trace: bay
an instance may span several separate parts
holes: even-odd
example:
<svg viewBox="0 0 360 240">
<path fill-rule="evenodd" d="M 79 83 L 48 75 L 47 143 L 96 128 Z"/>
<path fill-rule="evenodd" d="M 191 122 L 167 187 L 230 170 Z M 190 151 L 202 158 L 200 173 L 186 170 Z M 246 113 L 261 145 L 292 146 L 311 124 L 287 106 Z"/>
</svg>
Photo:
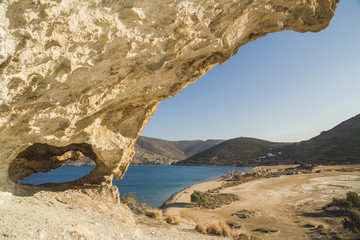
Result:
<svg viewBox="0 0 360 240">
<path fill-rule="evenodd" d="M 123 179 L 119 180 L 114 179 L 113 184 L 118 187 L 121 197 L 127 193 L 134 192 L 137 198 L 138 199 L 144 201 L 149 205 L 155 208 L 158 207 L 175 193 L 189 186 L 217 178 L 225 174 L 229 171 L 236 170 L 240 170 L 245 169 L 238 167 L 234 168 L 230 166 L 185 166 L 151 165 L 145 166 L 130 166 Z M 73 166 L 63 166 L 63 167 L 44 173 L 33 174 L 20 182 L 27 184 L 32 184 L 37 185 L 45 183 L 56 183 L 73 181 L 89 173 L 94 167 L 90 166 L 83 166 L 79 167 Z"/>
</svg>

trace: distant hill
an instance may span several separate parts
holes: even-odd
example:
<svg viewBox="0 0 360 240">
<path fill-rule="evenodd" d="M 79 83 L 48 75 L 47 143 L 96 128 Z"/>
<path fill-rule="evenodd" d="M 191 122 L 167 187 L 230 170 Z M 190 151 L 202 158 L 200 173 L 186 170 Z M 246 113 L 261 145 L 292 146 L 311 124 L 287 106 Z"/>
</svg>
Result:
<svg viewBox="0 0 360 240">
<path fill-rule="evenodd" d="M 319 135 L 306 141 L 293 144 L 282 150 L 284 154 L 280 157 L 284 159 L 286 158 L 295 161 L 305 162 L 309 163 L 326 164 L 360 163 L 360 114 L 341 123 L 328 131 L 324 131 Z"/>
<path fill-rule="evenodd" d="M 271 142 L 259 139 L 242 137 L 228 140 L 208 140 L 170 141 L 154 138 L 140 136 L 135 145 L 135 155 L 131 164 L 165 164 L 188 165 L 241 165 L 247 163 L 254 163 L 264 165 L 301 163 L 331 164 L 360 163 L 360 114 L 343 122 L 331 129 L 323 132 L 319 135 L 306 141 L 294 143 L 281 143 Z M 67 163 L 67 165 L 95 165 L 90 158 L 84 158 L 83 160 Z"/>
<path fill-rule="evenodd" d="M 228 140 L 215 146 L 186 159 L 178 162 L 174 165 L 240 165 L 251 161 L 256 160 L 263 156 L 273 148 L 278 148 L 283 147 L 289 145 L 289 143 L 276 143 L 254 138 L 249 138 L 241 137 Z"/>
<path fill-rule="evenodd" d="M 140 135 L 135 145 L 135 155 L 132 161 L 132 164 L 170 164 L 178 161 L 183 160 L 199 152 L 203 151 L 216 145 L 224 141 L 225 140 L 205 140 L 207 141 L 199 140 L 170 141 L 160 139 L 141 136 Z"/>
<path fill-rule="evenodd" d="M 238 165 L 241 163 L 254 163 L 264 165 L 301 163 L 332 164 L 360 163 L 360 114 L 343 122 L 331 129 L 323 132 L 319 135 L 306 141 L 294 143 L 277 143 L 251 138 L 239 138 L 231 139 L 215 146 L 177 163 L 175 165 Z"/>
</svg>

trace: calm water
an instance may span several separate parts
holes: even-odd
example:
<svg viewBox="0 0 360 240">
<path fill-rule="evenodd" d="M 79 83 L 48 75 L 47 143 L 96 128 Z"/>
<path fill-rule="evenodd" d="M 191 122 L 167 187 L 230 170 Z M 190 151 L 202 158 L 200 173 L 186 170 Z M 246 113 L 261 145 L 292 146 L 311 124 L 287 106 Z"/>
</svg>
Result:
<svg viewBox="0 0 360 240">
<path fill-rule="evenodd" d="M 225 166 L 156 166 L 130 166 L 123 179 L 124 180 L 114 180 L 114 185 L 118 186 L 121 195 L 122 197 L 125 193 L 134 192 L 137 198 L 145 201 L 152 207 L 158 207 L 173 194 L 191 185 L 217 178 L 234 169 L 233 167 Z M 65 166 L 46 173 L 41 173 L 33 174 L 21 182 L 35 185 L 52 182 L 52 183 L 67 182 L 75 180 L 89 173 L 94 167 L 86 166 L 79 167 L 71 166 Z M 235 168 L 237 170 L 244 168 Z"/>
</svg>

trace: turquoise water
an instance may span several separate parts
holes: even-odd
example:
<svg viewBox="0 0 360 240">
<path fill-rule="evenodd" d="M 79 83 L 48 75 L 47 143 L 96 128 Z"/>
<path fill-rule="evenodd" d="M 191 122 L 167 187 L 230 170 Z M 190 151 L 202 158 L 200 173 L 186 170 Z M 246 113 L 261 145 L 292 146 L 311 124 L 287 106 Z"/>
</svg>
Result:
<svg viewBox="0 0 360 240">
<path fill-rule="evenodd" d="M 217 178 L 233 170 L 233 167 L 227 166 L 163 166 L 158 165 L 154 166 L 130 166 L 123 179 L 121 180 L 114 180 L 113 184 L 119 187 L 120 196 L 122 196 L 126 193 L 135 192 L 136 197 L 141 200 L 146 201 L 151 207 L 158 207 L 164 202 L 173 194 L 191 185 Z M 88 166 L 77 167 L 73 166 L 65 166 L 46 173 L 40 173 L 34 174 L 22 181 L 22 183 L 38 185 L 44 183 L 56 183 L 73 181 L 89 173 L 94 167 Z M 236 171 L 244 168 L 235 168 Z"/>
</svg>

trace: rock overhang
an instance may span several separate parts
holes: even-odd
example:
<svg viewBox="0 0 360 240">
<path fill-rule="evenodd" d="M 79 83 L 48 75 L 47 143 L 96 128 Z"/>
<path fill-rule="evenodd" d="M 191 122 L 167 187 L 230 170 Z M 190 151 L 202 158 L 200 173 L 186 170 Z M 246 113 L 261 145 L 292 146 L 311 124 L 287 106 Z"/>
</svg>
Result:
<svg viewBox="0 0 360 240">
<path fill-rule="evenodd" d="M 39 1 L 31 0 L 8 0 L 0 2 L 0 85 L 0 127 L 2 148 L 0 152 L 0 190 L 17 191 L 19 185 L 13 172 L 21 166 L 17 161 L 19 154 L 41 144 L 45 144 L 58 153 L 65 149 L 93 155 L 97 164 L 96 171 L 91 175 L 92 183 L 111 182 L 112 175 L 121 179 L 128 167 L 134 153 L 134 144 L 139 134 L 151 118 L 161 100 L 175 95 L 216 65 L 226 62 L 243 45 L 269 33 L 285 30 L 292 30 L 300 32 L 319 31 L 327 26 L 334 14 L 338 0 L 313 0 L 309 1 L 295 0 L 226 0 L 222 1 L 194 0 L 161 0 L 154 2 L 139 0 L 94 0 L 90 1 L 50 0 Z M 60 164 L 51 164 L 45 153 L 43 162 L 50 169 Z M 73 146 L 87 146 L 80 149 Z"/>
</svg>

